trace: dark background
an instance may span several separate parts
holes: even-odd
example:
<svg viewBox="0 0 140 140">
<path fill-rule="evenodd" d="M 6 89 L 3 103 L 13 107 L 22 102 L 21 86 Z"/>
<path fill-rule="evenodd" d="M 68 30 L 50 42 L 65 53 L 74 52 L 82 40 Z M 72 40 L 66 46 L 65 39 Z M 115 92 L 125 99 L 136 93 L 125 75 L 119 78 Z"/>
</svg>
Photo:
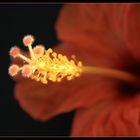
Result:
<svg viewBox="0 0 140 140">
<path fill-rule="evenodd" d="M 33 34 L 38 41 L 42 44 L 47 45 L 49 48 L 58 43 L 54 27 L 55 27 L 56 20 L 61 9 L 63 5 L 61 4 L 10 4 L 0 4 L 0 136 L 66 136 L 70 134 L 71 125 L 73 114 L 73 112 L 57 116 L 49 121 L 45 122 L 41 122 L 33 120 L 28 114 L 21 109 L 17 102 L 14 98 L 14 92 L 13 94 L 14 86 L 14 82 L 8 74 L 8 68 L 10 64 L 9 49 L 10 51 L 11 46 L 15 45 L 19 45 L 21 49 L 25 50 L 22 43 L 22 38 L 27 34 Z"/>
</svg>

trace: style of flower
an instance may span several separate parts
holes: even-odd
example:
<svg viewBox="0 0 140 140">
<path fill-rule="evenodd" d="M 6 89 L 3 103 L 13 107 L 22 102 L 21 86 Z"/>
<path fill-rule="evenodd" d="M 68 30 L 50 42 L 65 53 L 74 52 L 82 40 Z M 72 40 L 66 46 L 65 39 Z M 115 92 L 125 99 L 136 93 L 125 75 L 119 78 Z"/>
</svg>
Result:
<svg viewBox="0 0 140 140">
<path fill-rule="evenodd" d="M 16 83 L 15 90 L 15 97 L 23 109 L 30 114 L 31 117 L 37 120 L 46 121 L 61 113 L 76 110 L 71 133 L 72 136 L 140 136 L 140 96 L 139 81 L 136 86 L 131 83 L 113 78 L 86 73 L 73 80 L 69 81 L 65 79 L 58 83 L 48 83 L 47 85 L 25 78 L 20 75 L 15 76 Z M 140 21 L 139 17 L 140 13 L 140 4 L 65 4 L 59 16 L 56 28 L 58 38 L 63 42 L 54 49 L 56 53 L 62 53 L 69 57 L 73 54 L 75 54 L 78 60 L 82 61 L 84 65 L 115 69 L 130 73 L 139 79 L 140 63 L 140 50 L 139 46 L 140 42 L 139 40 L 140 32 L 139 30 L 140 26 Z M 18 64 L 22 64 L 22 61 L 18 59 L 12 61 Z"/>
</svg>

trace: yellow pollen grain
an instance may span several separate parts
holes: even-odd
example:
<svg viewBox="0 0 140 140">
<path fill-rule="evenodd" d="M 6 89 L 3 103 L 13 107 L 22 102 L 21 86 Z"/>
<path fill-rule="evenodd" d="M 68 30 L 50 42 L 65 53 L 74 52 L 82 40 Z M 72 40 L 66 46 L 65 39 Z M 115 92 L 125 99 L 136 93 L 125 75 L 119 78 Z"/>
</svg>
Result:
<svg viewBox="0 0 140 140">
<path fill-rule="evenodd" d="M 43 54 L 39 57 L 36 56 L 34 51 L 33 50 L 37 48 L 32 48 L 31 43 L 30 44 L 25 42 L 28 36 L 27 35 L 24 39 L 23 43 L 28 47 L 30 55 L 30 58 L 28 58 L 21 54 L 18 54 L 18 57 L 25 61 L 26 61 L 26 63 L 30 66 L 32 67 L 32 72 L 30 76 L 26 78 L 30 78 L 34 80 L 42 82 L 43 84 L 47 84 L 49 82 L 47 81 L 57 82 L 61 82 L 63 78 L 65 78 L 69 80 L 71 80 L 81 75 L 82 68 L 81 65 L 79 67 L 79 63 L 80 61 L 77 63 L 72 59 L 69 60 L 67 57 L 61 54 L 58 54 L 55 52 L 50 48 L 49 49 L 44 51 L 44 54 Z M 21 68 L 20 66 L 20 70 L 23 71 L 24 65 Z M 32 38 L 34 38 L 33 35 Z M 33 44 L 33 41 L 32 42 Z"/>
</svg>

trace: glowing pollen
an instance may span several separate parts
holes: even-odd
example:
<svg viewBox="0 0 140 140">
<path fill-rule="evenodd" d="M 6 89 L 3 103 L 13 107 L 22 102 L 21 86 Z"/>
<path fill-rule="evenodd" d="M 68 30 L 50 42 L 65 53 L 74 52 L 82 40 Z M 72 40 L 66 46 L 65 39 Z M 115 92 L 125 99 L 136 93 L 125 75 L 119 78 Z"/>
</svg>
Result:
<svg viewBox="0 0 140 140">
<path fill-rule="evenodd" d="M 30 59 L 20 53 L 20 49 L 17 47 L 12 47 L 10 51 L 10 55 L 15 58 L 16 57 L 18 57 L 25 61 L 28 64 L 26 64 L 21 67 L 17 66 L 19 65 L 14 65 L 14 64 L 9 67 L 9 75 L 14 76 L 20 72 L 21 70 L 21 74 L 25 77 L 33 79 L 37 81 L 39 81 L 45 84 L 47 84 L 49 80 L 53 82 L 61 82 L 62 79 L 65 78 L 68 80 L 71 80 L 81 75 L 81 73 L 98 75 L 113 78 L 127 82 L 128 82 L 137 86 L 140 86 L 140 82 L 138 77 L 128 72 L 109 68 L 102 68 L 94 66 L 83 66 L 82 62 L 81 61 L 77 61 L 74 55 L 71 56 L 71 60 L 70 60 L 65 56 L 61 54 L 58 54 L 55 52 L 50 48 L 47 50 L 44 49 L 46 48 L 42 45 L 38 45 L 32 49 L 32 45 L 34 41 L 34 37 L 32 35 L 28 35 L 23 38 L 23 44 L 28 47 L 30 55 Z"/>
<path fill-rule="evenodd" d="M 28 58 L 23 55 L 20 53 L 20 49 L 16 47 L 15 49 L 12 49 L 10 55 L 13 57 L 18 57 L 24 60 L 27 64 L 26 64 L 21 67 L 13 74 L 10 72 L 8 73 L 12 76 L 15 76 L 20 70 L 21 72 L 21 73 L 24 77 L 28 77 L 37 81 L 39 81 L 45 84 L 47 84 L 49 80 L 53 82 L 59 82 L 64 78 L 65 78 L 66 76 L 67 80 L 71 80 L 75 78 L 76 77 L 80 76 L 80 75 L 82 71 L 82 62 L 76 62 L 72 59 L 70 60 L 69 61 L 67 57 L 62 55 L 63 54 L 58 54 L 51 49 L 45 50 L 45 48 L 41 45 L 37 45 L 36 47 L 32 48 L 32 43 L 34 42 L 34 38 L 32 35 L 28 35 L 23 38 L 23 44 L 28 47 L 30 55 L 31 58 Z"/>
</svg>

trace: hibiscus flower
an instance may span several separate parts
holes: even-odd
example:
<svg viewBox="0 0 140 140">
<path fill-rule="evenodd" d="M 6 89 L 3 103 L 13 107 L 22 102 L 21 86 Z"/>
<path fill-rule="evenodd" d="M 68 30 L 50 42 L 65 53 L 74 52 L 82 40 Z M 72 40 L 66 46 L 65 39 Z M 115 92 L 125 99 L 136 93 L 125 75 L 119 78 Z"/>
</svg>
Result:
<svg viewBox="0 0 140 140">
<path fill-rule="evenodd" d="M 23 109 L 33 118 L 37 120 L 46 121 L 59 114 L 62 113 L 76 110 L 71 133 L 72 136 L 140 136 L 140 91 L 139 87 L 134 85 L 131 83 L 115 78 L 106 77 L 101 75 L 91 74 L 86 73 L 73 80 L 63 80 L 59 83 L 52 83 L 48 82 L 47 85 L 27 78 L 25 78 L 20 75 L 15 76 L 16 83 L 15 90 L 15 97 Z M 72 54 L 76 55 L 77 60 L 81 60 L 84 65 L 89 66 L 97 66 L 97 67 L 113 69 L 131 73 L 135 77 L 139 78 L 140 62 L 140 54 L 139 43 L 140 30 L 139 32 L 140 25 L 140 21 L 139 17 L 140 13 L 140 4 L 65 4 L 61 11 L 56 26 L 57 35 L 61 42 L 53 49 L 58 53 L 64 54 L 69 58 Z M 17 59 L 12 62 L 20 65 L 23 62 Z"/>
</svg>

